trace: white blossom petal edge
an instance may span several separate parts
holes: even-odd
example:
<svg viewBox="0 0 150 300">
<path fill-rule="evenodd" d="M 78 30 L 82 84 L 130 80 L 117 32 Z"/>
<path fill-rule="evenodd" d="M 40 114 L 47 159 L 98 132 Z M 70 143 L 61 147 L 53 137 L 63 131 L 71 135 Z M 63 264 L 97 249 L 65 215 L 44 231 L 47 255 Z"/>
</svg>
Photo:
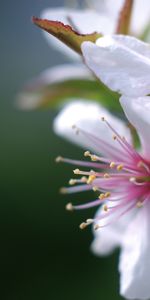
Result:
<svg viewBox="0 0 150 300">
<path fill-rule="evenodd" d="M 88 42 L 84 42 L 81 47 L 85 61 L 87 65 L 103 83 L 107 85 L 111 89 L 125 95 L 135 97 L 147 95 L 150 93 L 150 45 L 130 36 L 116 35 L 106 36 L 98 39 L 95 44 Z"/>
</svg>

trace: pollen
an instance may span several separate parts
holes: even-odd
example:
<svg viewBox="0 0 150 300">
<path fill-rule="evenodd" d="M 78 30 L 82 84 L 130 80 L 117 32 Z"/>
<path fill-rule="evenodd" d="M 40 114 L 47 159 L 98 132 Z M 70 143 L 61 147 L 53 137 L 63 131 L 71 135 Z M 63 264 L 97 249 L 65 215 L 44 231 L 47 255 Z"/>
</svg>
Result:
<svg viewBox="0 0 150 300">
<path fill-rule="evenodd" d="M 103 209 L 106 213 L 108 210 L 108 206 L 106 204 L 103 206 Z"/>
<path fill-rule="evenodd" d="M 110 164 L 110 168 L 114 168 L 116 164 L 114 163 L 116 162 L 111 162 Z"/>
<path fill-rule="evenodd" d="M 105 198 L 107 198 L 111 196 L 111 193 L 110 192 L 106 192 L 105 194 Z"/>
<path fill-rule="evenodd" d="M 84 154 L 85 158 L 86 157 L 90 156 L 90 151 L 85 151 Z"/>
<path fill-rule="evenodd" d="M 122 170 L 124 166 L 122 165 L 124 164 L 121 164 L 117 166 L 117 170 L 120 171 Z"/>
<path fill-rule="evenodd" d="M 92 186 L 94 187 L 92 188 L 94 192 L 98 191 L 100 189 L 96 186 Z"/>
<path fill-rule="evenodd" d="M 136 205 L 138 208 L 144 207 L 143 206 L 143 202 L 142 201 L 138 201 Z"/>
<path fill-rule="evenodd" d="M 80 175 L 80 170 L 79 169 L 75 169 L 74 168 L 73 173 L 78 175 L 79 173 Z"/>
<path fill-rule="evenodd" d="M 75 210 L 74 209 L 73 205 L 71 204 L 73 203 L 68 203 L 66 206 L 66 210 L 71 211 Z"/>
<path fill-rule="evenodd" d="M 58 163 L 63 161 L 63 157 L 59 156 L 57 158 L 56 156 L 55 162 Z"/>
<path fill-rule="evenodd" d="M 80 224 L 79 227 L 81 230 L 85 229 L 88 225 L 86 222 L 84 222 Z"/>
<path fill-rule="evenodd" d="M 104 179 L 105 177 L 106 179 L 111 177 L 110 176 L 108 173 L 105 173 L 104 175 Z"/>
<path fill-rule="evenodd" d="M 105 198 L 105 194 L 103 193 L 102 192 L 99 196 L 100 201 L 101 200 L 104 200 Z"/>
<path fill-rule="evenodd" d="M 94 175 L 90 175 L 87 180 L 87 184 L 91 184 L 96 178 L 96 176 Z"/>
<path fill-rule="evenodd" d="M 69 185 L 73 185 L 76 184 L 76 179 L 70 179 L 69 181 Z"/>
</svg>

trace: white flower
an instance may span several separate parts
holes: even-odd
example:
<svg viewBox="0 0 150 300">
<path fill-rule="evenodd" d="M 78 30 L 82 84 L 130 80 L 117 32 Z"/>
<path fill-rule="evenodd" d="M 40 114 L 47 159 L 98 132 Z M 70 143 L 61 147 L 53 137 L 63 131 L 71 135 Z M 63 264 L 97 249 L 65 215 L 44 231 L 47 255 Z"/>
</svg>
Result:
<svg viewBox="0 0 150 300">
<path fill-rule="evenodd" d="M 59 21 L 70 25 L 81 34 L 85 34 L 95 32 L 93 31 L 99 32 L 105 35 L 115 33 L 120 12 L 124 4 L 124 0 L 90 0 L 87 1 L 89 8 L 81 9 L 73 9 L 61 7 L 57 8 L 49 8 L 44 10 L 41 15 L 41 18 L 50 20 Z M 150 0 L 135 0 L 134 3 L 132 16 L 131 21 L 131 34 L 138 36 L 142 34 L 145 28 L 149 24 L 150 10 Z M 66 46 L 60 43 L 57 39 L 45 32 L 44 33 L 48 42 L 51 46 L 67 55 L 67 59 L 68 58 L 80 59 L 78 55 Z"/>
<path fill-rule="evenodd" d="M 150 45 L 139 40 L 134 37 L 129 36 L 117 35 L 110 36 L 106 36 L 102 38 L 97 40 L 95 44 L 88 42 L 84 42 L 82 45 L 82 50 L 85 61 L 88 66 L 96 75 L 99 79 L 111 89 L 125 95 L 131 96 L 142 96 L 146 95 L 150 93 Z"/>
<path fill-rule="evenodd" d="M 123 122 L 109 113 L 99 105 L 88 102 L 73 102 L 66 106 L 55 119 L 54 128 L 56 133 L 74 142 L 79 144 L 86 149 L 90 149 L 95 152 L 92 154 L 88 151 L 85 152 L 85 156 L 89 156 L 92 162 L 78 161 L 62 158 L 57 160 L 92 168 L 93 171 L 83 171 L 76 169 L 73 173 L 85 176 L 78 179 L 73 179 L 70 181 L 71 187 L 63 189 L 63 192 L 72 193 L 91 189 L 101 191 L 101 195 L 96 197 L 96 200 L 86 204 L 74 206 L 70 203 L 66 208 L 70 210 L 82 209 L 103 204 L 99 209 L 94 219 L 89 219 L 80 225 L 82 229 L 93 223 L 95 229 L 101 229 L 94 231 L 95 237 L 92 246 L 92 250 L 99 255 L 104 255 L 113 251 L 118 245 L 121 249 L 119 268 L 120 274 L 120 291 L 121 295 L 128 299 L 150 299 L 150 287 L 149 283 L 150 271 L 150 241 L 149 237 L 150 225 L 150 153 L 149 149 L 150 131 L 150 97 L 131 98 L 127 96 L 122 96 L 120 102 L 128 120 L 137 129 L 141 142 L 141 153 L 139 153 L 132 147 L 129 131 Z M 75 133 L 71 128 L 72 123 L 76 125 Z M 116 136 L 112 140 L 112 132 Z M 104 117 L 102 122 L 100 116 Z M 73 186 L 76 182 L 78 186 Z M 102 168 L 102 172 L 98 171 Z M 105 174 L 102 173 L 105 169 Z"/>
</svg>

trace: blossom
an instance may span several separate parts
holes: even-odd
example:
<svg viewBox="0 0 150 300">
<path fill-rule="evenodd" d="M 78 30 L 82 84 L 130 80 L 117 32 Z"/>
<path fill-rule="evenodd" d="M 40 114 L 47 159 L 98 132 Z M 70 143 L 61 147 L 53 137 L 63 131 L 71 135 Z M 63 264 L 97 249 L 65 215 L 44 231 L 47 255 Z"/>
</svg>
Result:
<svg viewBox="0 0 150 300">
<path fill-rule="evenodd" d="M 150 271 L 150 254 L 149 229 L 150 223 L 149 219 L 150 207 L 150 156 L 149 152 L 150 104 L 150 96 L 134 98 L 127 96 L 122 96 L 120 102 L 128 120 L 136 129 L 139 134 L 141 145 L 141 150 L 137 152 L 133 146 L 129 130 L 123 122 L 116 117 L 113 116 L 103 108 L 97 104 L 82 102 L 75 102 L 71 103 L 64 108 L 56 118 L 54 125 L 55 132 L 72 141 L 80 144 L 86 150 L 84 154 L 86 158 L 91 158 L 90 162 L 84 160 L 78 161 L 60 157 L 56 161 L 62 161 L 74 164 L 89 169 L 87 170 L 81 170 L 77 167 L 74 171 L 75 175 L 79 175 L 82 177 L 70 180 L 71 187 L 63 189 L 63 192 L 68 193 L 83 191 L 92 190 L 96 193 L 94 200 L 86 204 L 74 205 L 70 203 L 67 205 L 67 209 L 72 210 L 84 209 L 96 206 L 99 207 L 95 217 L 87 220 L 80 225 L 82 229 L 93 223 L 95 238 L 92 245 L 93 251 L 101 256 L 112 252 L 115 247 L 121 247 L 121 252 L 119 265 L 120 277 L 120 291 L 121 295 L 128 299 L 150 299 L 150 293 L 149 279 Z M 73 131 L 71 128 L 71 122 L 75 124 Z"/>
<path fill-rule="evenodd" d="M 104 34 L 112 34 L 116 32 L 118 21 L 119 15 L 122 8 L 125 2 L 124 0 L 99 0 L 101 1 L 93 0 L 86 0 L 85 3 L 84 9 L 74 9 L 61 7 L 57 8 L 48 8 L 44 10 L 41 14 L 41 18 L 55 21 L 57 20 L 62 22 L 71 26 L 80 33 L 83 34 L 91 33 L 95 31 Z M 135 0 L 134 2 L 132 14 L 131 19 L 130 33 L 136 36 L 141 36 L 145 29 L 149 24 L 150 8 L 150 1 L 146 0 Z M 78 55 L 66 46 L 61 44 L 57 39 L 44 32 L 44 34 L 49 44 L 57 50 L 62 52 L 67 55 L 67 58 L 75 59 L 79 59 Z"/>
<path fill-rule="evenodd" d="M 107 85 L 111 89 L 120 93 L 132 97 L 137 96 L 144 96 L 150 94 L 150 47 L 148 43 L 143 42 L 139 40 L 134 37 L 121 35 L 109 35 L 97 40 L 95 44 L 88 42 L 84 42 L 82 45 L 82 50 L 85 61 L 87 65 L 103 83 Z"/>
</svg>

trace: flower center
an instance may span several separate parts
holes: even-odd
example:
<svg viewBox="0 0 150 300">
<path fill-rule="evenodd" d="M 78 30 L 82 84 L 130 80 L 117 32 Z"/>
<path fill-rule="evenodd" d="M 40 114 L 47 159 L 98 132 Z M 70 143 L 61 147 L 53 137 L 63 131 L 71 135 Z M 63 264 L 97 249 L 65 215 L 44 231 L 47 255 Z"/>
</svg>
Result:
<svg viewBox="0 0 150 300">
<path fill-rule="evenodd" d="M 146 204 L 150 197 L 150 164 L 127 142 L 125 138 L 120 136 L 108 122 L 103 117 L 101 121 L 105 122 L 108 127 L 113 133 L 113 140 L 119 144 L 119 147 L 110 147 L 110 144 L 85 131 L 74 126 L 73 127 L 76 131 L 77 134 L 81 134 L 95 144 L 99 146 L 99 152 L 103 148 L 103 153 L 106 152 L 112 158 L 105 157 L 90 153 L 90 151 L 84 151 L 84 157 L 91 158 L 89 162 L 85 161 L 73 160 L 66 158 L 59 157 L 55 160 L 59 162 L 61 161 L 84 167 L 93 168 L 87 171 L 86 170 L 74 169 L 73 174 L 81 176 L 79 179 L 74 178 L 69 180 L 69 184 L 71 187 L 61 189 L 61 193 L 71 193 L 92 190 L 96 193 L 96 199 L 88 203 L 77 205 L 70 203 L 67 204 L 66 209 L 70 211 L 90 208 L 101 205 L 101 213 L 93 219 L 91 218 L 80 224 L 80 228 L 83 229 L 93 223 L 95 230 L 105 226 L 115 221 L 120 217 L 132 210 L 136 208 L 139 208 Z"/>
</svg>

